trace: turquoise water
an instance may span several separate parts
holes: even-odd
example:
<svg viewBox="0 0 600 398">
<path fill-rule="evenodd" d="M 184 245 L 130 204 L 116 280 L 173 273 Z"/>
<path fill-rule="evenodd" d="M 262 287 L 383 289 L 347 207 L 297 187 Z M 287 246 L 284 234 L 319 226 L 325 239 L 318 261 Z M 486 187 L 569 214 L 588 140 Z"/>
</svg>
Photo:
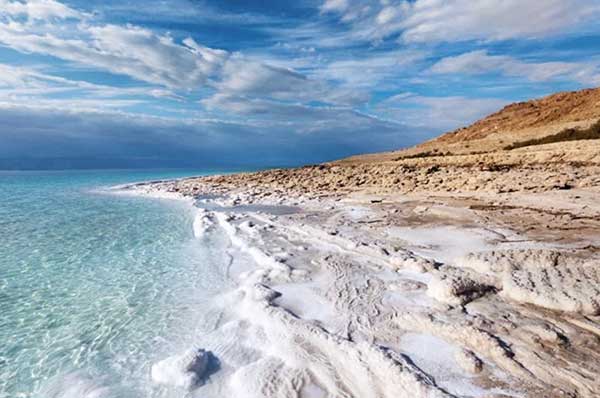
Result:
<svg viewBox="0 0 600 398">
<path fill-rule="evenodd" d="M 207 303 L 229 282 L 224 274 L 223 248 L 218 236 L 202 240 L 194 239 L 192 227 L 194 208 L 183 202 L 109 194 L 102 188 L 127 182 L 201 174 L 197 172 L 115 171 L 86 171 L 82 172 L 0 172 L 0 397 L 77 397 L 106 395 L 116 397 L 169 396 L 170 392 L 148 383 L 149 366 L 155 361 L 189 346 L 196 336 L 214 327 L 214 317 Z"/>
</svg>

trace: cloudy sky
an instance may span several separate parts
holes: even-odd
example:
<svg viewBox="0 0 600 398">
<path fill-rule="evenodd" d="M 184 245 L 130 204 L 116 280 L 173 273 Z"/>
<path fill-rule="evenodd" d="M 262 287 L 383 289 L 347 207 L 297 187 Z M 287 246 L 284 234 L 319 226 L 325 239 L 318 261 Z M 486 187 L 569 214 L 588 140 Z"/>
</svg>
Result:
<svg viewBox="0 0 600 398">
<path fill-rule="evenodd" d="M 63 167 L 150 167 L 257 166 L 311 163 L 362 152 L 387 150 L 410 145 L 478 119 L 508 103 L 558 91 L 600 86 L 600 0 L 267 0 L 257 1 L 235 0 L 103 0 L 0 0 L 0 168 Z"/>
</svg>

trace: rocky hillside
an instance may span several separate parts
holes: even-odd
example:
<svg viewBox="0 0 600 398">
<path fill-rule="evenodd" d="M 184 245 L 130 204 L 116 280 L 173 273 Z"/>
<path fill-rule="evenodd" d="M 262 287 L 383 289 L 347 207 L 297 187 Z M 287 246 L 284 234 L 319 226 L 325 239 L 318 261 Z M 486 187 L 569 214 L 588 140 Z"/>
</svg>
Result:
<svg viewBox="0 0 600 398">
<path fill-rule="evenodd" d="M 357 163 L 384 161 L 445 155 L 469 155 L 511 150 L 524 147 L 548 144 L 558 142 L 588 139 L 600 139 L 600 88 L 569 92 L 564 92 L 525 102 L 514 103 L 470 125 L 442 135 L 432 140 L 408 149 L 380 154 L 363 155 L 345 159 L 341 162 Z"/>
<path fill-rule="evenodd" d="M 451 143 L 482 139 L 498 133 L 524 133 L 528 130 L 541 127 L 573 125 L 600 118 L 600 88 L 570 92 L 564 92 L 529 101 L 510 104 L 499 111 L 484 118 L 467 127 L 459 129 L 441 136 L 435 141 Z"/>
</svg>

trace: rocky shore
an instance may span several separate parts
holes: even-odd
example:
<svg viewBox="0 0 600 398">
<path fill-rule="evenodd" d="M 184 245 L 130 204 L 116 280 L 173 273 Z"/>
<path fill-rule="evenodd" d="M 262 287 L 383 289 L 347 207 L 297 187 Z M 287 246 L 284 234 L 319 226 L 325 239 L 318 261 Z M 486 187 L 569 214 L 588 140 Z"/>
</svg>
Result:
<svg viewBox="0 0 600 398">
<path fill-rule="evenodd" d="M 233 276 L 238 282 L 240 316 L 257 329 L 266 347 L 261 360 L 233 372 L 241 396 L 298 397 L 342 396 L 347 397 L 600 397 L 600 164 L 600 140 L 594 138 L 596 122 L 581 118 L 597 114 L 597 89 L 510 106 L 475 125 L 406 151 L 361 156 L 315 166 L 141 184 L 132 188 L 147 194 L 168 194 L 193 198 L 202 210 L 201 225 L 226 230 L 232 245 L 252 258 L 256 268 Z M 498 120 L 525 130 L 502 135 Z M 209 346 L 226 364 L 231 354 Z M 564 116 L 555 110 L 570 104 Z M 520 115 L 523 119 L 516 123 L 510 115 Z M 461 136 L 476 138 L 472 141 L 460 141 Z M 444 145 L 453 150 L 443 154 Z"/>
<path fill-rule="evenodd" d="M 592 397 L 600 395 L 600 206 L 600 170 L 596 164 L 563 163 L 515 165 L 481 164 L 459 165 L 439 163 L 422 166 L 399 164 L 328 164 L 297 169 L 166 181 L 136 187 L 141 190 L 167 192 L 197 198 L 199 205 L 219 204 L 218 213 L 226 214 L 233 235 L 262 254 L 256 257 L 260 276 L 251 280 L 271 292 L 262 305 L 277 313 L 289 345 L 313 344 L 304 333 L 298 333 L 284 314 L 291 314 L 304 327 L 319 326 L 327 339 L 334 338 L 336 350 L 319 352 L 319 367 L 325 362 L 332 372 L 324 381 L 309 358 L 299 365 L 303 375 L 325 394 L 355 396 L 396 396 L 400 393 L 416 396 L 471 396 Z M 346 344 L 366 346 L 389 357 L 389 370 L 368 369 L 365 390 L 358 390 L 342 381 L 329 387 L 328 381 L 354 377 L 358 364 L 337 362 Z M 402 388 L 385 390 L 390 377 L 416 378 Z M 261 213 L 260 206 L 298 208 L 289 214 Z M 311 307 L 323 305 L 332 313 L 324 317 L 311 317 Z M 309 294 L 292 287 L 313 283 Z M 206 217 L 219 218 L 210 210 Z"/>
</svg>

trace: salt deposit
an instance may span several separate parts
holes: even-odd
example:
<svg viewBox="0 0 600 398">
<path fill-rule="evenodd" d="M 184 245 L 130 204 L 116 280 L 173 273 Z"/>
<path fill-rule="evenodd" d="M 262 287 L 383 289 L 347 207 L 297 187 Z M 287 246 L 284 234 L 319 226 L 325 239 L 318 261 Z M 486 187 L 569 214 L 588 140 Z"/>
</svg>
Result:
<svg viewBox="0 0 600 398">
<path fill-rule="evenodd" d="M 208 368 L 209 362 L 209 356 L 208 352 L 202 349 L 190 349 L 182 354 L 170 357 L 158 362 L 152 366 L 151 372 L 151 376 L 154 382 L 167 385 L 183 388 L 190 390 L 202 384 L 204 376 Z"/>
<path fill-rule="evenodd" d="M 223 294 L 224 321 L 213 333 L 231 338 L 226 349 L 215 347 L 224 366 L 218 391 L 241 397 L 331 396 L 362 397 L 515 396 L 546 396 L 593 397 L 599 394 L 600 344 L 590 336 L 596 335 L 599 291 L 598 262 L 584 250 L 569 249 L 526 237 L 523 231 L 512 230 L 483 210 L 474 210 L 452 201 L 431 205 L 426 197 L 418 200 L 398 199 L 402 205 L 392 206 L 378 200 L 373 205 L 367 195 L 366 203 L 356 198 L 348 205 L 327 199 L 303 199 L 307 213 L 263 214 L 254 211 L 240 212 L 217 210 L 199 212 L 199 222 L 212 221 L 203 233 L 223 232 L 231 244 L 228 254 L 233 257 L 232 276 L 238 285 L 234 292 Z M 244 191 L 221 201 L 225 204 L 289 203 L 284 195 L 258 196 L 251 191 Z M 253 265 L 245 267 L 236 266 L 236 258 L 247 258 Z M 207 392 L 213 391 L 209 385 L 202 388 Z"/>
</svg>

